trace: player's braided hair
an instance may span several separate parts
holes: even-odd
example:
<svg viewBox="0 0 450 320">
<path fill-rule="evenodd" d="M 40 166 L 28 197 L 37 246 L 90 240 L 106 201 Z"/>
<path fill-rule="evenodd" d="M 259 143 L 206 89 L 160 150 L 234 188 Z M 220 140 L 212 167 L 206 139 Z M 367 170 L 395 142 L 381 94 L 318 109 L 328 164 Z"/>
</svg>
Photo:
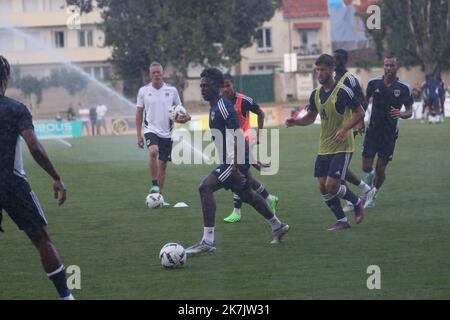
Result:
<svg viewBox="0 0 450 320">
<path fill-rule="evenodd" d="M 10 66 L 8 62 L 4 57 L 0 55 L 0 95 L 4 95 L 6 91 L 7 86 L 9 77 L 10 75 Z"/>
</svg>

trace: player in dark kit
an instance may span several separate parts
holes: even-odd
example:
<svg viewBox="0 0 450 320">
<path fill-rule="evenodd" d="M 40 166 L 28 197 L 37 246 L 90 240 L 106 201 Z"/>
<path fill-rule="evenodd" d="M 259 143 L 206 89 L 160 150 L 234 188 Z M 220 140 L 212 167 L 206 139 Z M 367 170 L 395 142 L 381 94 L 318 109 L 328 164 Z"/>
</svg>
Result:
<svg viewBox="0 0 450 320">
<path fill-rule="evenodd" d="M 412 108 L 413 102 L 412 91 L 408 84 L 403 82 L 397 78 L 398 63 L 396 57 L 392 56 L 387 56 L 384 61 L 384 76 L 372 79 L 368 83 L 366 96 L 369 101 L 372 97 L 372 107 L 371 118 L 367 129 L 362 152 L 363 160 L 363 171 L 367 173 L 365 181 L 372 186 L 372 182 L 378 193 L 385 180 L 385 174 L 387 165 L 393 158 L 396 141 L 398 137 L 399 127 L 399 119 L 409 119 L 412 115 Z M 378 155 L 375 171 L 373 168 L 374 159 Z M 375 197 L 369 207 L 375 206 Z M 404 113 L 400 111 L 403 105 L 406 109 Z"/>
<path fill-rule="evenodd" d="M 224 87 L 223 94 L 235 107 L 239 120 L 241 129 L 243 130 L 245 138 L 250 147 L 250 157 L 252 156 L 251 149 L 254 144 L 254 138 L 253 138 L 250 126 L 250 113 L 255 113 L 258 117 L 258 129 L 257 133 L 256 144 L 259 144 L 260 130 L 264 128 L 264 120 L 265 116 L 259 105 L 250 97 L 236 91 L 235 93 L 233 77 L 229 74 L 224 74 Z M 253 190 L 254 190 L 264 198 L 273 212 L 276 213 L 279 200 L 277 196 L 270 194 L 263 184 L 258 181 L 252 176 L 250 183 Z M 242 201 L 238 194 L 233 194 L 234 206 L 234 210 L 229 216 L 224 219 L 225 222 L 230 223 L 240 222 L 241 218 Z M 260 164 L 255 164 L 255 166 L 259 171 L 262 165 Z"/>
<path fill-rule="evenodd" d="M 357 78 L 347 70 L 346 65 L 348 61 L 348 52 L 342 49 L 339 49 L 334 52 L 334 57 L 336 61 L 335 77 L 335 81 L 346 86 L 352 90 L 356 99 L 366 111 L 368 106 L 359 82 Z M 365 201 L 366 208 L 371 202 L 376 192 L 376 190 L 357 177 L 349 168 L 348 168 L 345 180 L 357 186 L 363 193 L 362 197 Z M 364 131 L 364 119 L 355 127 L 354 135 L 360 134 L 363 135 Z M 352 211 L 354 208 L 351 202 L 347 201 L 347 205 L 343 208 L 344 212 Z"/>
<path fill-rule="evenodd" d="M 204 232 L 201 242 L 186 249 L 188 255 L 210 254 L 216 252 L 214 233 L 216 204 L 213 193 L 223 188 L 230 190 L 239 195 L 242 200 L 253 207 L 268 221 L 272 228 L 273 239 L 272 243 L 278 243 L 289 229 L 288 225 L 281 222 L 270 209 L 265 200 L 250 188 L 249 170 L 250 166 L 248 153 L 249 149 L 240 127 L 237 114 L 231 102 L 220 96 L 220 92 L 224 84 L 223 73 L 219 70 L 214 68 L 204 69 L 201 75 L 201 93 L 205 101 L 210 103 L 210 114 L 209 123 L 213 139 L 219 155 L 221 165 L 203 180 L 199 188 L 203 212 Z M 237 136 L 240 132 L 241 137 Z M 234 140 L 237 139 L 239 143 Z"/>
<path fill-rule="evenodd" d="M 0 224 L 2 216 L 2 208 L 6 211 L 19 228 L 25 232 L 39 252 L 44 270 L 54 284 L 62 300 L 73 300 L 72 292 L 67 288 L 65 270 L 58 253 L 47 231 L 47 222 L 42 208 L 36 196 L 29 185 L 23 166 L 20 136 L 24 139 L 34 159 L 53 179 L 53 185 L 55 196 L 58 200 L 59 205 L 64 204 L 66 197 L 66 191 L 62 181 L 48 157 L 46 152 L 35 135 L 31 115 L 27 108 L 19 102 L 5 96 L 6 89 L 10 74 L 10 67 L 8 61 L 0 55 Z"/>
</svg>

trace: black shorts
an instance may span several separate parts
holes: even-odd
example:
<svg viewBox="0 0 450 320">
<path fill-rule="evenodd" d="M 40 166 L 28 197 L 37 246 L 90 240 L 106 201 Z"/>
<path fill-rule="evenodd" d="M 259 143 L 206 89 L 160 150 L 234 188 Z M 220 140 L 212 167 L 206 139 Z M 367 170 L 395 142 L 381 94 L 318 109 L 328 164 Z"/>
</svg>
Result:
<svg viewBox="0 0 450 320">
<path fill-rule="evenodd" d="M 225 190 L 232 190 L 234 193 L 239 194 L 244 190 L 250 187 L 250 164 L 241 165 L 237 165 L 238 169 L 241 174 L 233 172 L 233 166 L 228 164 L 222 164 L 211 173 L 218 178 L 221 185 Z"/>
<path fill-rule="evenodd" d="M 365 158 L 369 158 L 371 159 L 378 155 L 378 157 L 387 162 L 392 161 L 393 159 L 395 148 L 397 138 L 390 140 L 376 139 L 378 138 L 366 135 L 364 140 L 362 152 L 362 156 Z"/>
<path fill-rule="evenodd" d="M 47 226 L 47 221 L 39 201 L 25 178 L 14 175 L 4 184 L 3 188 L 0 185 L 0 216 L 1 214 L 1 210 L 4 209 L 19 228 L 20 230 L 31 231 Z"/>
<path fill-rule="evenodd" d="M 352 153 L 337 153 L 339 154 L 322 155 L 318 155 L 316 160 L 315 167 L 315 171 L 314 175 L 316 178 L 327 177 L 331 177 L 335 179 L 345 180 L 347 171 L 352 157 Z"/>
<path fill-rule="evenodd" d="M 171 138 L 162 138 L 153 133 L 146 133 L 144 136 L 146 141 L 146 145 L 148 149 L 152 146 L 158 146 L 159 152 L 159 160 L 165 162 L 171 161 L 171 157 L 173 142 Z"/>
</svg>

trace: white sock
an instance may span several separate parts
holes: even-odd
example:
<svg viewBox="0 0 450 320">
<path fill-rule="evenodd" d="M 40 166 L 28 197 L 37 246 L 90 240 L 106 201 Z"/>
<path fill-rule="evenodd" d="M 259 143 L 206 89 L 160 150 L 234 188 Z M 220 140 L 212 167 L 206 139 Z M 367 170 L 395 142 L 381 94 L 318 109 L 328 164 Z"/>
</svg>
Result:
<svg viewBox="0 0 450 320">
<path fill-rule="evenodd" d="M 268 204 L 272 204 L 271 203 L 273 199 L 272 200 L 272 196 L 270 193 L 266 199 L 265 199 Z"/>
<path fill-rule="evenodd" d="M 241 215 L 241 209 L 239 208 L 234 208 L 233 213 L 239 215 Z"/>
<path fill-rule="evenodd" d="M 371 189 L 365 182 L 361 180 L 361 182 L 358 186 L 358 187 L 361 191 L 365 193 L 371 190 Z"/>
<path fill-rule="evenodd" d="M 274 214 L 274 217 L 272 219 L 268 220 L 271 225 L 273 231 L 279 229 L 281 226 L 281 222 Z"/>
<path fill-rule="evenodd" d="M 68 296 L 60 299 L 63 300 L 75 300 L 74 296 L 71 294 Z"/>
<path fill-rule="evenodd" d="M 202 240 L 203 241 L 207 242 L 209 244 L 214 244 L 214 235 L 215 227 L 204 227 L 204 232 Z"/>
<path fill-rule="evenodd" d="M 340 222 L 348 222 L 348 218 L 346 216 L 345 218 L 338 220 Z"/>
</svg>

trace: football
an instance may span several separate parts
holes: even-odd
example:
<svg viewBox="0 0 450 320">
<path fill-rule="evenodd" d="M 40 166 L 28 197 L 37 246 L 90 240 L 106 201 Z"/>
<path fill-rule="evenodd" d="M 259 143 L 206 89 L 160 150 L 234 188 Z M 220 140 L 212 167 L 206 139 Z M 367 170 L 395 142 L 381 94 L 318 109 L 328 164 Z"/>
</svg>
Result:
<svg viewBox="0 0 450 320">
<path fill-rule="evenodd" d="M 186 256 L 185 250 L 182 246 L 176 243 L 169 243 L 164 245 L 161 250 L 159 256 L 161 264 L 164 268 L 173 269 L 182 267 L 186 263 L 186 259 L 187 255 Z"/>
<path fill-rule="evenodd" d="M 178 106 L 172 106 L 169 111 L 169 117 L 171 121 L 176 121 L 178 117 L 181 117 L 187 115 L 187 112 L 185 108 L 181 105 L 176 105 Z"/>
<path fill-rule="evenodd" d="M 158 193 L 152 193 L 148 195 L 145 200 L 145 205 L 146 203 L 147 207 L 152 209 L 156 208 L 160 208 L 164 204 L 164 200 L 162 195 Z"/>
</svg>

